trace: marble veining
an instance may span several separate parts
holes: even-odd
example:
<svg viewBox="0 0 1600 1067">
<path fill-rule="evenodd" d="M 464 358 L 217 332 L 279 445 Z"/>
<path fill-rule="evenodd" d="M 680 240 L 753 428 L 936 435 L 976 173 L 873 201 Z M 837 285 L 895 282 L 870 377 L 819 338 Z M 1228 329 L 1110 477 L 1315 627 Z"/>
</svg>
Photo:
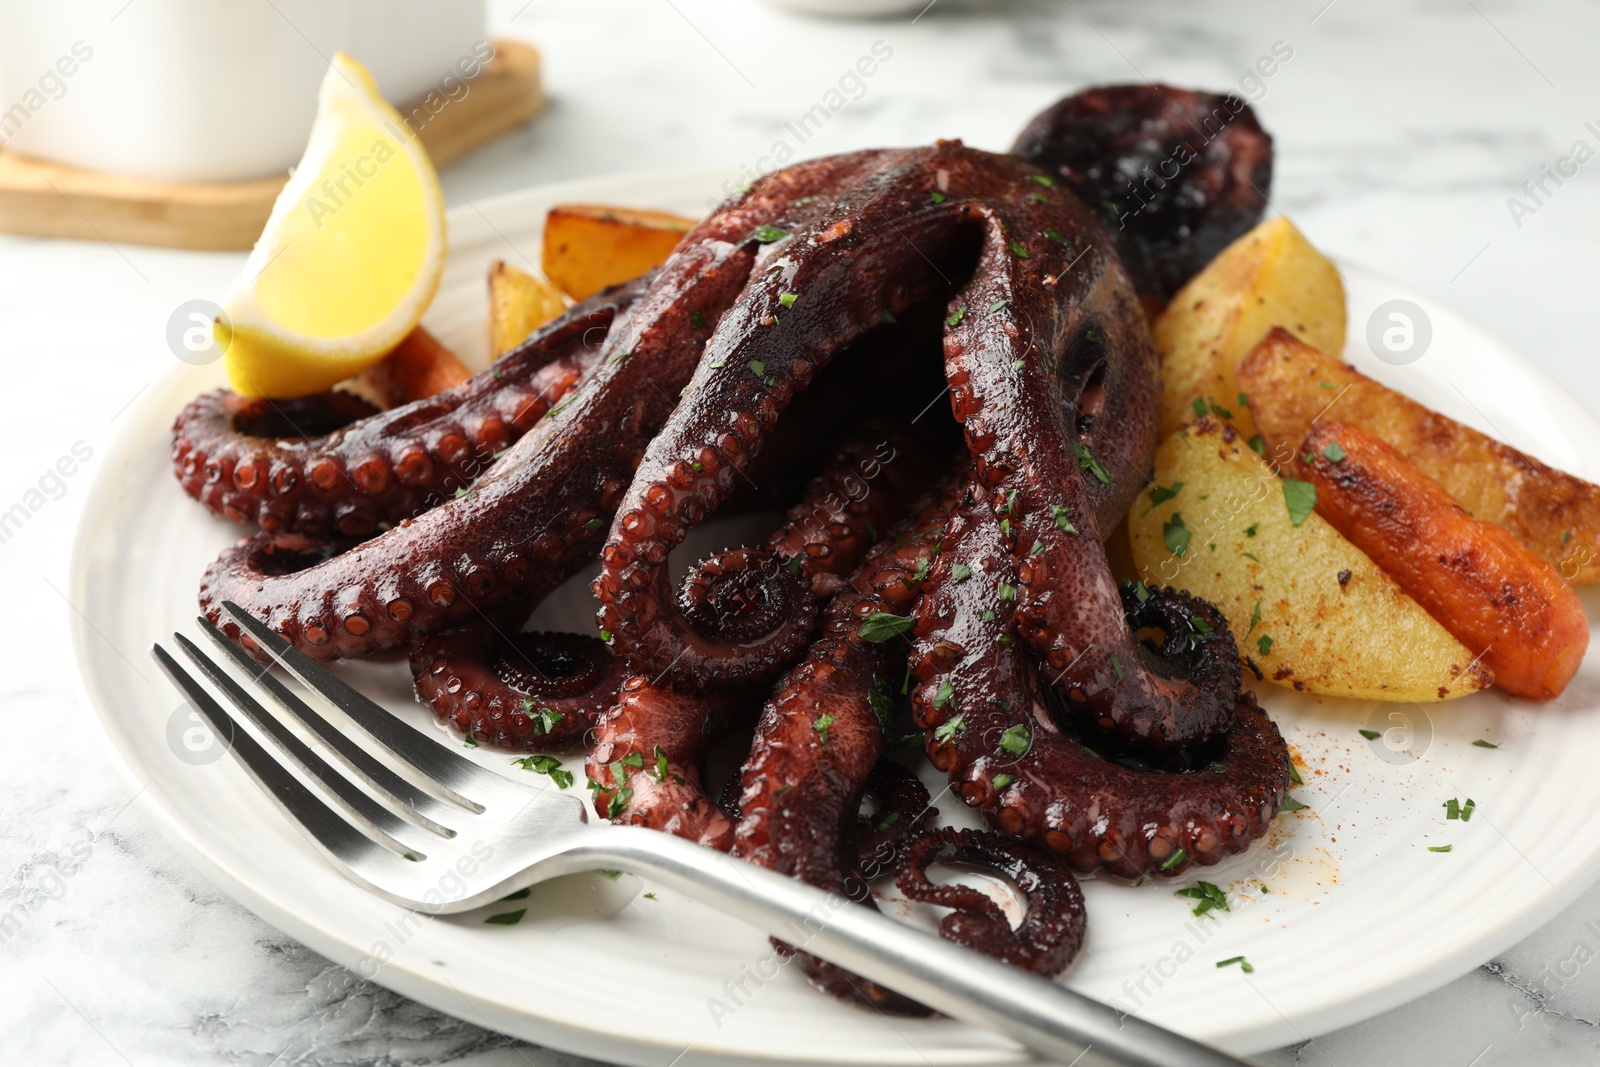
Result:
<svg viewBox="0 0 1600 1067">
<path fill-rule="evenodd" d="M 1600 364 L 1589 358 L 1600 221 L 1600 168 L 1585 167 L 1518 224 L 1506 202 L 1577 141 L 1600 115 L 1600 75 L 1588 55 L 1600 26 L 1600 7 L 1577 0 L 1522 6 L 1503 1 L 1246 0 L 1200 5 L 1178 0 L 938 0 L 915 20 L 820 21 L 784 13 L 752 0 L 609 0 L 604 4 L 495 0 L 495 31 L 526 36 L 544 46 L 553 105 L 545 117 L 445 172 L 452 204 L 543 182 L 607 173 L 725 165 L 730 179 L 752 164 L 877 40 L 894 56 L 796 152 L 799 156 L 957 135 L 980 147 L 1004 147 L 1025 118 L 1058 95 L 1092 81 L 1153 79 L 1228 88 L 1278 40 L 1295 55 L 1261 85 L 1255 104 L 1280 146 L 1275 203 L 1328 251 L 1371 266 L 1476 317 L 1533 358 L 1592 410 L 1600 410 Z M 587 1061 L 508 1039 L 366 982 L 278 933 L 222 894 L 163 837 L 111 763 L 72 675 L 63 592 L 69 539 L 89 474 L 45 485 L 40 476 L 80 442 L 104 465 L 123 409 L 172 359 L 163 341 L 167 314 L 186 298 L 221 293 L 243 257 L 0 237 L 0 321 L 6 325 L 0 391 L 48 402 L 8 404 L 8 461 L 0 476 L 0 512 L 27 500 L 25 522 L 0 528 L 0 582 L 10 595 L 0 622 L 6 730 L 0 776 L 0 1061 L 36 1065 L 341 1064 L 562 1067 Z M 1447 1067 L 1600 1062 L 1600 889 L 1592 889 L 1545 927 L 1458 981 L 1368 1022 L 1259 1057 L 1269 1065 L 1439 1064 Z M 63 379 L 72 381 L 73 404 L 57 404 Z M 96 45 L 118 47 L 115 26 Z"/>
</svg>

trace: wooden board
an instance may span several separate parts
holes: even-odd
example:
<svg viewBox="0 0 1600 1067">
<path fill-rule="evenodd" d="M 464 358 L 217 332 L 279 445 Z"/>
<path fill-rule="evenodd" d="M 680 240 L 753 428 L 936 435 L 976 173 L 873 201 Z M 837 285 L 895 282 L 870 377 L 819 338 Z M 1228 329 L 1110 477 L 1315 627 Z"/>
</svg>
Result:
<svg viewBox="0 0 1600 1067">
<path fill-rule="evenodd" d="M 0 232 L 88 239 L 203 250 L 249 250 L 259 235 L 288 175 L 242 181 L 176 182 L 129 177 L 54 164 L 0 151 Z M 518 40 L 496 38 L 494 59 L 468 83 L 471 92 L 439 109 L 431 118 L 420 100 L 399 108 L 439 168 L 534 117 L 544 107 L 538 49 Z"/>
</svg>

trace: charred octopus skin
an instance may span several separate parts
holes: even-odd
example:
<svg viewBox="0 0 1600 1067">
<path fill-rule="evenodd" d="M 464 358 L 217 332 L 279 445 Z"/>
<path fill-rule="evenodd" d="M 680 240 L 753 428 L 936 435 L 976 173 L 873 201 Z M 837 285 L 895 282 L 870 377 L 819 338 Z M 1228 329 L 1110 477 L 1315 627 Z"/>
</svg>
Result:
<svg viewBox="0 0 1600 1067">
<path fill-rule="evenodd" d="M 1248 103 L 1238 96 L 1204 93 L 1153 84 L 1098 87 L 1066 98 L 1033 119 L 1018 138 L 1012 152 L 1045 168 L 1095 210 L 1140 292 L 1163 304 L 1221 250 L 1260 221 L 1270 193 L 1273 157 L 1271 137 L 1263 130 Z"/>
<path fill-rule="evenodd" d="M 320 659 L 368 655 L 403 646 L 412 639 L 502 613 L 526 612 L 566 577 L 593 558 L 648 442 L 665 423 L 714 331 L 732 333 L 749 317 L 736 309 L 768 227 L 797 200 L 823 195 L 858 169 L 858 157 L 834 157 L 790 168 L 765 180 L 762 193 L 745 197 L 692 230 L 635 303 L 613 322 L 595 362 L 565 399 L 460 495 L 350 550 L 350 543 L 324 545 L 324 561 L 293 571 L 261 568 L 268 542 L 248 539 L 226 552 L 207 570 L 200 593 L 202 611 L 236 641 L 241 635 L 222 615 L 220 603 L 232 599 L 305 652 Z M 312 560 L 316 554 L 297 550 L 294 561 Z M 718 329 L 725 314 L 735 322 Z"/>
<path fill-rule="evenodd" d="M 918 619 L 913 664 L 913 715 L 925 732 L 927 753 L 936 767 L 949 773 L 955 792 L 1005 833 L 1031 841 L 1061 855 L 1078 871 L 1104 870 L 1125 877 L 1181 874 L 1194 864 L 1209 865 L 1244 849 L 1267 831 L 1291 780 L 1288 751 L 1278 731 L 1249 693 L 1236 694 L 1230 723 L 1205 767 L 1184 773 L 1135 768 L 1104 758 L 1067 730 L 1047 706 L 1039 675 L 1046 670 L 1007 638 L 1015 608 L 1006 590 L 1013 587 L 1015 566 L 994 516 L 982 508 L 964 508 L 946 529 L 941 559 L 929 577 Z M 1177 629 L 1185 625 L 1193 602 L 1181 597 L 1174 609 L 1152 620 Z M 1168 600 L 1174 593 L 1131 591 L 1131 599 Z M 1240 669 L 1236 654 L 1222 666 L 1236 675 Z"/>
<path fill-rule="evenodd" d="M 226 389 L 205 393 L 180 412 L 173 429 L 173 463 L 182 487 L 215 514 L 268 531 L 360 537 L 417 515 L 471 485 L 500 453 L 529 431 L 572 387 L 595 358 L 614 318 L 632 304 L 644 287 L 643 279 L 604 292 L 578 305 L 471 380 L 431 397 L 380 413 L 349 393 L 334 391 L 288 400 L 242 397 Z"/>
</svg>

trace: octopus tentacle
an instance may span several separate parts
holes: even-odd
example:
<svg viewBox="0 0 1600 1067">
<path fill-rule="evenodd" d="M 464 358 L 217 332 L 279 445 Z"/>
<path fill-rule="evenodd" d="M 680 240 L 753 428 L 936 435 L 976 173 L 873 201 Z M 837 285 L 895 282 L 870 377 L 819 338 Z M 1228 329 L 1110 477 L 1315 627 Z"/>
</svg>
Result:
<svg viewBox="0 0 1600 1067">
<path fill-rule="evenodd" d="M 1248 103 L 1236 94 L 1208 94 L 1153 83 L 1099 87 L 1065 98 L 1030 121 L 1013 146 L 1013 153 L 1047 168 L 1097 212 L 1140 292 L 1164 303 L 1221 250 L 1259 221 L 1268 202 L 1272 173 L 1272 139 L 1261 127 Z"/>
<path fill-rule="evenodd" d="M 1063 973 L 1080 951 L 1086 931 L 1086 912 L 1082 892 L 1066 860 L 1009 837 L 970 829 L 939 828 L 923 832 L 903 852 L 897 884 L 902 893 L 915 901 L 955 909 L 940 921 L 940 934 L 947 939 L 986 953 L 1016 967 L 1050 977 Z M 1026 914 L 1015 930 L 1003 910 L 983 891 L 957 884 L 935 884 L 928 878 L 927 867 L 942 862 L 989 868 L 1009 878 L 1026 901 Z"/>
<path fill-rule="evenodd" d="M 213 512 L 237 522 L 258 524 L 264 531 L 364 536 L 418 514 L 470 485 L 500 453 L 526 433 L 575 383 L 595 358 L 612 319 L 638 299 L 647 278 L 606 291 L 575 306 L 480 374 L 437 395 L 380 413 L 351 395 L 337 391 L 292 400 L 246 397 L 221 389 L 200 396 L 180 413 L 173 428 L 172 459 L 182 488 Z"/>
<path fill-rule="evenodd" d="M 619 688 L 629 673 L 625 664 L 594 637 L 565 633 L 518 633 L 508 637 L 493 629 L 477 627 L 434 636 L 420 643 L 409 658 L 418 699 L 432 707 L 435 715 L 480 743 L 514 750 L 555 751 L 577 747 L 600 715 L 615 702 Z"/>
<path fill-rule="evenodd" d="M 918 835 L 938 814 L 926 787 L 912 771 L 886 757 L 879 760 L 863 785 L 863 795 L 876 803 L 876 811 L 858 814 L 857 848 L 861 869 L 871 871 L 883 870 L 892 866 L 896 857 L 901 855 L 906 844 Z"/>
<path fill-rule="evenodd" d="M 645 827 L 675 834 L 723 852 L 731 849 L 734 827 L 729 815 L 707 795 L 701 780 L 701 765 L 712 744 L 733 725 L 753 713 L 761 699 L 756 689 L 690 696 L 651 684 L 648 678 L 635 675 L 623 682 L 618 701 L 601 715 L 595 729 L 595 745 L 587 759 L 587 770 L 596 813 L 617 823 Z"/>
<path fill-rule="evenodd" d="M 603 816 L 680 834 L 723 850 L 731 847 L 738 796 L 728 804 L 713 804 L 702 787 L 699 764 L 712 740 L 761 703 L 763 690 L 753 686 L 700 698 L 677 695 L 636 676 L 625 684 L 622 699 L 600 721 L 588 775 L 595 785 L 595 810 Z M 801 500 L 768 539 L 787 572 L 801 583 L 846 584 L 840 574 L 854 570 L 869 551 L 873 520 L 889 529 L 889 516 L 900 511 L 930 473 L 919 442 L 898 431 L 870 424 L 860 435 L 845 442 L 827 466 L 812 481 Z M 885 765 L 871 780 L 885 806 L 875 825 L 874 848 L 890 843 L 921 823 L 928 810 L 926 790 L 907 772 L 896 773 Z M 736 572 L 747 549 L 716 556 L 709 564 Z M 686 590 L 707 579 L 708 563 L 702 563 L 688 578 Z"/>
<path fill-rule="evenodd" d="M 925 732 L 927 754 L 936 767 L 950 774 L 956 793 L 1000 830 L 1059 852 L 1080 872 L 1102 868 L 1119 876 L 1178 875 L 1194 863 L 1209 865 L 1242 850 L 1267 830 L 1289 785 L 1288 747 L 1248 691 L 1237 697 L 1231 723 L 1206 767 L 1183 773 L 1132 767 L 1100 757 L 1060 727 L 1046 705 L 1033 657 L 1008 634 L 1019 612 L 1004 591 L 1014 587 L 1013 562 L 996 519 L 986 507 L 964 507 L 946 529 L 944 549 L 927 582 L 915 634 L 913 716 Z"/>
<path fill-rule="evenodd" d="M 804 635 L 795 626 L 781 625 L 760 637 L 703 632 L 672 603 L 666 559 L 691 528 L 726 500 L 732 479 L 761 449 L 781 413 L 839 351 L 943 288 L 965 250 L 961 218 L 939 206 L 906 211 L 907 185 L 931 185 L 943 154 L 972 168 L 977 156 L 957 144 L 934 149 L 875 153 L 863 158 L 864 178 L 835 197 L 814 224 L 781 234 L 714 338 L 689 387 L 697 402 L 682 406 L 653 441 L 620 509 L 602 556 L 603 571 L 592 587 L 601 604 L 601 626 L 613 634 L 619 651 L 668 675 L 673 685 L 697 690 L 739 684 L 776 674 L 794 656 Z"/>
<path fill-rule="evenodd" d="M 884 748 L 883 715 L 900 672 L 896 662 L 903 654 L 902 631 L 959 490 L 953 483 L 922 506 L 915 517 L 874 548 L 823 613 L 823 635 L 782 681 L 761 712 L 751 752 L 740 773 L 744 785 L 734 849 L 742 858 L 870 905 L 858 846 L 857 821 L 862 794 Z M 860 1000 L 885 1010 L 915 1013 L 923 1010 L 911 1000 L 802 952 L 802 968 L 813 983 L 840 996 Z"/>
<path fill-rule="evenodd" d="M 1147 328 L 1101 231 L 1079 213 L 1073 233 L 1089 241 L 1067 277 L 1049 274 L 1043 237 L 1017 255 L 1007 234 L 1036 231 L 1041 221 L 1009 205 L 973 206 L 989 236 L 963 306 L 1000 308 L 999 314 L 955 316 L 945 342 L 946 370 L 956 417 L 962 423 L 978 474 L 1010 553 L 1016 556 L 1018 634 L 1046 660 L 1053 683 L 1122 735 L 1153 748 L 1202 743 L 1226 731 L 1239 690 L 1238 678 L 1168 676 L 1147 669 L 1122 614 L 1121 601 L 1101 542 L 1130 504 L 1154 444 L 1154 356 Z"/>
<path fill-rule="evenodd" d="M 637 301 L 614 321 L 595 362 L 568 396 L 462 494 L 324 563 L 291 574 L 265 575 L 248 566 L 249 551 L 226 553 L 207 572 L 199 595 L 203 612 L 233 640 L 241 640 L 237 627 L 222 619 L 220 603 L 231 599 L 307 653 L 320 659 L 375 654 L 449 627 L 531 606 L 592 558 L 649 442 L 668 419 L 708 338 L 727 329 L 723 317 L 745 286 L 769 225 L 795 203 L 832 186 L 861 166 L 859 158 L 846 155 L 798 165 L 763 179 L 762 187 L 721 210 L 688 233 Z M 716 455 L 707 455 L 706 475 L 731 483 L 736 471 Z"/>
</svg>

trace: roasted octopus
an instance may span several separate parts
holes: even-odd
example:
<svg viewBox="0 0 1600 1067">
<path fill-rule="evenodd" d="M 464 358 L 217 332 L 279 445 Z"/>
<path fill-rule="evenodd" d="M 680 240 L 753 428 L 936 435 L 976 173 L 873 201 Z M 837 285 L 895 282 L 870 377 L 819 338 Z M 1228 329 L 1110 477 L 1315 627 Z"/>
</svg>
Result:
<svg viewBox="0 0 1600 1067">
<path fill-rule="evenodd" d="M 1240 656 L 1218 611 L 1187 594 L 1117 581 L 1103 545 L 1145 481 L 1154 456 L 1159 380 L 1146 314 L 1262 215 L 1271 175 L 1272 144 L 1243 100 L 1154 85 L 1096 88 L 1061 101 L 1031 122 L 1009 155 L 958 143 L 849 153 L 797 164 L 757 180 L 692 230 L 658 271 L 578 304 L 464 385 L 382 413 L 339 391 L 283 402 L 211 392 L 184 409 L 173 431 L 173 465 L 184 489 L 219 516 L 259 527 L 210 565 L 199 590 L 202 611 L 250 650 L 219 606 L 232 600 L 318 659 L 405 652 L 420 700 L 477 743 L 530 752 L 587 750 L 587 782 L 598 816 L 679 834 L 873 906 L 873 880 L 891 874 L 907 898 L 945 909 L 944 935 L 1048 976 L 1067 968 L 1084 938 L 1084 905 L 1073 872 L 1167 878 L 1247 848 L 1275 818 L 1292 773 L 1283 738 L 1241 682 Z M 769 507 L 787 497 L 793 506 L 765 541 L 720 551 L 673 581 L 673 551 L 710 516 Z M 519 632 L 543 596 L 597 558 L 598 636 Z M 786 945 L 818 987 L 887 1011 L 922 1011 L 905 998 Z M 935 863 L 988 866 L 1027 900 L 1017 929 L 986 893 L 928 877 Z M 992 831 L 944 830 L 914 767 L 923 754 Z M 708 754 L 734 747 L 743 763 L 725 786 L 707 780 Z"/>
</svg>

